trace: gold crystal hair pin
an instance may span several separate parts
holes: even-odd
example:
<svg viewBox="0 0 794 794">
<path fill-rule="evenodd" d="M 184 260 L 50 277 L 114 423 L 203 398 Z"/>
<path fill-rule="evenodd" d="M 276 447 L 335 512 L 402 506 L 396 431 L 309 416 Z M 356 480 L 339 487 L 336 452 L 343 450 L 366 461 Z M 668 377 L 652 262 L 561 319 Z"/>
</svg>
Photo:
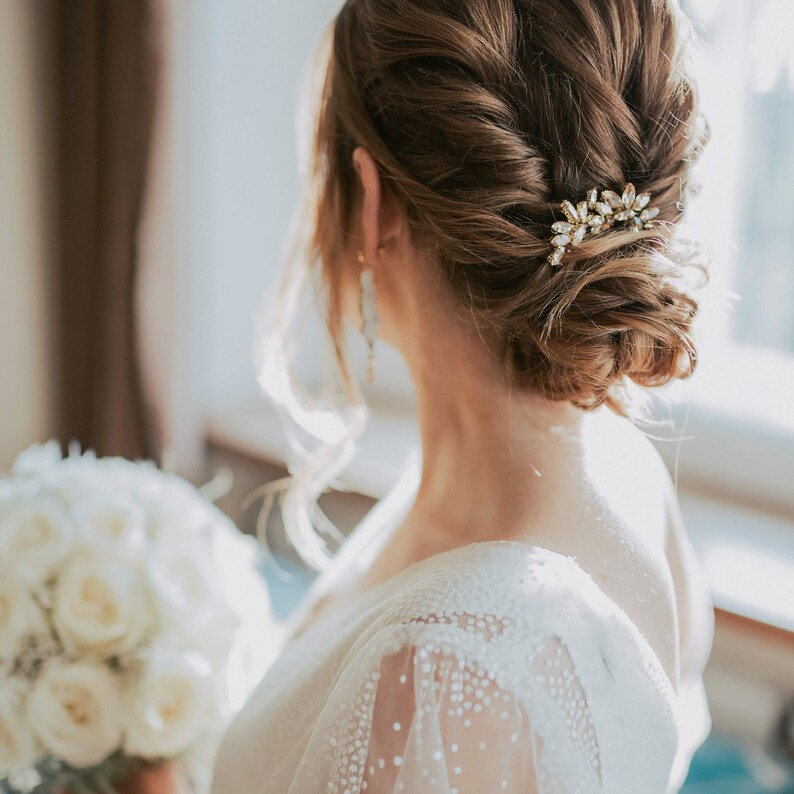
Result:
<svg viewBox="0 0 794 794">
<path fill-rule="evenodd" d="M 621 196 L 610 190 L 603 190 L 599 201 L 598 192 L 595 188 L 589 190 L 585 199 L 577 204 L 565 199 L 560 203 L 567 220 L 553 223 L 551 228 L 555 235 L 551 240 L 552 250 L 547 259 L 552 266 L 558 266 L 569 245 L 575 246 L 581 243 L 587 233 L 597 234 L 610 228 L 617 222 L 628 222 L 632 230 L 649 229 L 655 225 L 653 220 L 659 213 L 659 208 L 649 206 L 651 196 L 648 192 L 637 195 L 633 184 L 627 183 Z"/>
</svg>

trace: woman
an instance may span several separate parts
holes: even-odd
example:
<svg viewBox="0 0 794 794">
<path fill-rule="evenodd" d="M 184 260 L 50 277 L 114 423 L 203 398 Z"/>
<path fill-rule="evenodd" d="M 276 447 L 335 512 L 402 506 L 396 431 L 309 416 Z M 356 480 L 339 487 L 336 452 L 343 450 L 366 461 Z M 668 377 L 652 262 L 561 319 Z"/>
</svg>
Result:
<svg viewBox="0 0 794 794">
<path fill-rule="evenodd" d="M 656 386 L 690 375 L 696 362 L 691 327 L 696 311 L 685 250 L 672 238 L 690 187 L 689 169 L 704 140 L 693 86 L 683 66 L 686 23 L 668 0 L 347 0 L 335 21 L 316 139 L 315 164 L 320 186 L 314 245 L 327 291 L 329 323 L 344 370 L 341 330 L 347 320 L 400 349 L 415 384 L 423 452 L 420 488 L 404 520 L 380 533 L 365 563 L 336 571 L 335 584 L 313 607 L 226 737 L 217 761 L 216 794 L 343 792 L 505 792 L 652 794 L 677 791 L 711 723 L 700 677 L 711 647 L 714 616 L 702 575 L 682 526 L 671 479 L 646 437 L 628 420 L 639 410 L 631 385 Z"/>
</svg>

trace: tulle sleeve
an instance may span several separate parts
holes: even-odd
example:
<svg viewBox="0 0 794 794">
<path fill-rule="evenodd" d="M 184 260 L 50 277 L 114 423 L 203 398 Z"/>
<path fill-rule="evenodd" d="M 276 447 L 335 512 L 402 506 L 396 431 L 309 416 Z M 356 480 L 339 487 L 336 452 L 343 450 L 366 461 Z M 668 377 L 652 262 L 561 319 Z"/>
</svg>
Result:
<svg viewBox="0 0 794 794">
<path fill-rule="evenodd" d="M 686 746 L 680 754 L 685 714 L 669 676 L 639 628 L 571 559 L 537 550 L 504 545 L 474 548 L 479 557 L 465 566 L 434 567 L 432 578 L 420 580 L 368 608 L 332 621 L 294 642 L 266 678 L 224 742 L 224 761 L 214 791 L 259 794 L 490 794 L 504 792 L 527 794 L 673 794 L 679 781 L 670 770 L 686 771 Z"/>
<path fill-rule="evenodd" d="M 381 636 L 352 656 L 328 706 L 338 701 L 340 710 L 327 739 L 328 781 L 323 791 L 377 794 L 441 792 L 448 794 L 482 794 L 487 791 L 513 794 L 569 794 L 600 790 L 598 749 L 594 729 L 589 720 L 587 702 L 564 644 L 556 636 L 536 645 L 530 657 L 523 648 L 507 646 L 498 639 L 502 627 L 495 618 L 459 615 L 452 624 L 425 623 L 406 627 L 383 647 Z M 380 646 L 376 659 L 369 654 Z"/>
</svg>

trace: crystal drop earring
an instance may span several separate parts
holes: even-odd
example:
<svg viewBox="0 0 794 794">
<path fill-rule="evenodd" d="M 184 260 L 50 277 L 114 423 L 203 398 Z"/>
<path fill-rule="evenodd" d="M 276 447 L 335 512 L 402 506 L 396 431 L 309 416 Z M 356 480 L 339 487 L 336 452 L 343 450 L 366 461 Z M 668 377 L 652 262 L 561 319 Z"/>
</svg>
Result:
<svg viewBox="0 0 794 794">
<path fill-rule="evenodd" d="M 375 368 L 375 341 L 379 323 L 374 280 L 374 270 L 366 259 L 363 250 L 358 250 L 357 255 L 358 261 L 361 266 L 360 278 L 359 305 L 362 326 L 361 330 L 366 341 L 368 349 L 367 382 L 371 384 L 374 380 Z"/>
</svg>

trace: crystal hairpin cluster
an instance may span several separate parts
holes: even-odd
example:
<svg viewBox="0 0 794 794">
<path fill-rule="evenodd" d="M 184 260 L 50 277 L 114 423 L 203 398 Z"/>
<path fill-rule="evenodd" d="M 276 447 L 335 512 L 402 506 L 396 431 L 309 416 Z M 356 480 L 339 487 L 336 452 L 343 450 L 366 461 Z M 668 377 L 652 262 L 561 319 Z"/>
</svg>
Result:
<svg viewBox="0 0 794 794">
<path fill-rule="evenodd" d="M 553 266 L 559 266 L 568 245 L 576 246 L 581 243 L 587 233 L 600 233 L 610 228 L 617 222 L 628 222 L 633 230 L 648 229 L 654 225 L 653 220 L 659 213 L 659 208 L 649 206 L 651 196 L 648 192 L 637 195 L 633 184 L 627 183 L 621 196 L 610 190 L 603 190 L 599 201 L 597 188 L 589 189 L 585 200 L 575 204 L 568 200 L 561 201 L 561 208 L 568 220 L 553 223 L 551 228 L 555 235 L 551 241 L 553 247 L 547 261 Z"/>
</svg>

